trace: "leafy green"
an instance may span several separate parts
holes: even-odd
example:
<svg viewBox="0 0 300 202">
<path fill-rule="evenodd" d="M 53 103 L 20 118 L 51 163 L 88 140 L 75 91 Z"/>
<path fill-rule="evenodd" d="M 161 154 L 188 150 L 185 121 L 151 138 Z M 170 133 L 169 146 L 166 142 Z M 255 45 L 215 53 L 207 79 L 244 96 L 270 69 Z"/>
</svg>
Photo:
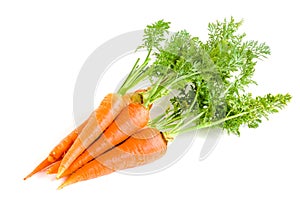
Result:
<svg viewBox="0 0 300 202">
<path fill-rule="evenodd" d="M 173 136 L 188 131 L 208 127 L 221 127 L 229 133 L 240 135 L 239 129 L 242 125 L 246 125 L 250 128 L 257 128 L 264 118 L 268 118 L 269 114 L 277 112 L 285 106 L 290 101 L 291 97 L 289 94 L 281 94 L 273 95 L 269 94 L 262 96 L 253 97 L 251 93 L 245 91 L 250 84 L 258 84 L 252 79 L 255 71 L 255 66 L 259 60 L 266 58 L 270 53 L 270 48 L 266 44 L 251 40 L 245 41 L 246 33 L 239 34 L 238 29 L 242 25 L 242 21 L 236 22 L 231 18 L 222 22 L 211 23 L 208 25 L 209 39 L 205 42 L 200 41 L 197 37 L 192 37 L 186 30 L 175 33 L 167 43 L 165 48 L 158 57 L 159 62 L 165 66 L 169 67 L 179 75 L 184 75 L 190 72 L 199 73 L 185 81 L 187 85 L 181 86 L 179 93 L 170 100 L 172 106 L 159 117 L 161 119 L 155 119 L 149 124 L 154 127 L 157 127 Z"/>
<path fill-rule="evenodd" d="M 189 131 L 209 127 L 219 127 L 230 133 L 240 135 L 240 127 L 245 124 L 250 128 L 257 128 L 264 118 L 268 118 L 269 114 L 275 113 L 287 105 L 291 98 L 289 94 L 268 95 L 253 97 L 252 92 L 247 92 L 248 86 L 252 84 L 257 84 L 253 77 L 257 62 L 270 55 L 270 48 L 264 43 L 252 40 L 245 40 L 246 34 L 237 32 L 242 24 L 242 20 L 237 22 L 232 18 L 208 24 L 208 40 L 204 42 L 183 30 L 170 34 L 169 29 L 170 23 L 162 20 L 146 27 L 143 43 L 139 48 L 147 49 L 148 54 L 144 62 L 139 66 L 139 58 L 119 92 L 123 94 L 140 82 L 146 80 L 150 82 L 150 88 L 146 91 L 141 93 L 146 107 L 167 95 L 172 95 L 168 109 L 150 121 L 148 125 L 157 128 L 170 136 L 174 136 Z M 154 61 L 150 64 L 150 58 Z"/>
<path fill-rule="evenodd" d="M 247 93 L 249 94 L 245 94 L 238 98 L 234 98 L 228 99 L 227 104 L 227 111 L 226 118 L 224 118 L 224 124 L 221 126 L 225 129 L 230 133 L 234 133 L 240 135 L 239 129 L 241 125 L 246 125 L 250 128 L 257 128 L 262 121 L 262 118 L 268 118 L 269 114 L 278 112 L 281 109 L 290 101 L 291 97 L 289 94 L 284 95 L 282 94 L 273 95 L 269 94 L 262 96 L 253 97 L 251 93 Z"/>
<path fill-rule="evenodd" d="M 147 48 L 148 51 L 150 51 L 154 49 L 155 48 L 159 50 L 161 46 L 163 41 L 165 41 L 165 38 L 168 33 L 169 33 L 168 30 L 170 27 L 170 22 L 164 22 L 163 20 L 159 20 L 151 25 L 147 25 L 146 30 L 145 28 L 144 33 L 143 44 L 138 48 Z"/>
<path fill-rule="evenodd" d="M 238 29 L 242 25 L 242 21 L 237 22 L 232 18 L 228 21 L 225 19 L 223 22 L 209 23 L 208 28 L 209 34 L 209 38 L 201 47 L 209 54 L 211 59 L 217 67 L 219 72 L 222 77 L 224 83 L 227 87 L 227 91 L 232 91 L 238 95 L 242 91 L 250 84 L 255 84 L 256 82 L 252 79 L 255 69 L 256 64 L 258 59 L 262 59 L 267 57 L 270 53 L 270 48 L 264 43 L 260 43 L 257 41 L 244 41 L 246 34 L 244 33 L 241 34 L 237 33 Z"/>
<path fill-rule="evenodd" d="M 153 25 L 148 25 L 144 31 L 144 33 L 143 44 L 137 49 L 147 48 L 148 53 L 143 63 L 139 65 L 140 59 L 141 58 L 138 58 L 133 67 L 131 71 L 124 82 L 123 83 L 121 87 L 119 88 L 118 93 L 122 95 L 126 94 L 128 91 L 142 81 L 146 79 L 149 74 L 151 70 L 149 66 L 148 65 L 151 59 L 151 55 L 153 54 L 153 49 L 159 49 L 161 45 L 165 39 L 165 35 L 170 32 L 168 32 L 170 22 L 164 22 L 163 20 L 159 20 L 158 22 L 151 24 Z"/>
</svg>

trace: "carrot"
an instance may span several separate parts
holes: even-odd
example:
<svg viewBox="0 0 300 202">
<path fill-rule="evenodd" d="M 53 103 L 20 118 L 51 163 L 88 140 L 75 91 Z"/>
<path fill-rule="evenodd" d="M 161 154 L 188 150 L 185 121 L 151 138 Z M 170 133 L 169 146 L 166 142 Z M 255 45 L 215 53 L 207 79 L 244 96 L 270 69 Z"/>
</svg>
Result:
<svg viewBox="0 0 300 202">
<path fill-rule="evenodd" d="M 78 134 L 80 134 L 82 130 L 86 125 L 88 121 L 88 119 L 82 123 L 79 127 L 74 130 L 67 136 L 62 140 L 61 141 L 57 146 L 53 148 L 48 157 L 48 161 L 53 162 L 54 162 L 61 157 L 62 157 L 63 154 L 66 153 L 78 136 Z"/>
<path fill-rule="evenodd" d="M 167 149 L 167 142 L 163 135 L 157 129 L 151 128 L 144 128 L 133 135 L 121 144 L 86 164 L 82 167 L 69 176 L 65 182 L 58 187 L 59 190 L 66 186 L 77 182 L 91 179 L 105 175 L 109 174 L 116 171 L 139 166 L 152 162 L 158 159 L 164 155 Z"/>
<path fill-rule="evenodd" d="M 87 119 L 86 121 L 82 123 L 79 127 L 73 130 L 72 132 L 59 142 L 59 144 L 54 147 L 49 154 L 47 158 L 40 163 L 33 171 L 24 178 L 25 181 L 27 179 L 38 172 L 42 171 L 44 169 L 49 166 L 54 162 L 61 158 L 64 153 L 66 153 L 72 144 L 86 124 L 87 123 Z"/>
<path fill-rule="evenodd" d="M 46 173 L 49 174 L 56 174 L 60 165 L 61 161 L 60 159 L 59 161 L 57 161 L 52 164 L 51 165 L 47 170 Z"/>
<path fill-rule="evenodd" d="M 144 127 L 148 123 L 149 117 L 149 110 L 142 105 L 137 103 L 130 103 L 127 107 L 126 106 L 112 123 L 105 131 L 100 138 L 95 141 L 86 151 L 82 153 L 60 177 L 62 177 L 70 174 L 82 166 L 116 145 L 120 143 L 136 132 Z"/>
<path fill-rule="evenodd" d="M 28 178 L 44 169 L 53 163 L 51 162 L 49 162 L 47 158 L 43 160 L 34 170 L 25 177 L 24 176 L 23 180 L 29 179 Z"/>
<path fill-rule="evenodd" d="M 83 129 L 78 137 L 74 142 L 62 160 L 60 167 L 59 166 L 57 177 L 59 177 L 72 163 L 82 152 L 94 142 L 111 123 L 125 106 L 127 105 L 129 101 L 127 96 L 122 97 L 121 95 L 112 93 L 107 95 L 106 95 L 102 101 L 97 109 L 93 112 L 88 121 L 86 125 Z"/>
</svg>

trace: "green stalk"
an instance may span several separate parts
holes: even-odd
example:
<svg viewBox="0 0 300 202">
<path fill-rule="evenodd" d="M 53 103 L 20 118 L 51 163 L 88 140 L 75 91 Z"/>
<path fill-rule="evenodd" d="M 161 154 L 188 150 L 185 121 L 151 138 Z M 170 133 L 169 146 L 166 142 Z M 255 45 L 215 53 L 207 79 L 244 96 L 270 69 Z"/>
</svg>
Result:
<svg viewBox="0 0 300 202">
<path fill-rule="evenodd" d="M 138 64 L 140 60 L 140 58 L 138 58 L 133 67 L 131 71 L 124 82 L 123 83 L 121 87 L 119 88 L 118 93 L 122 95 L 126 94 L 128 90 L 134 87 L 148 76 L 147 70 L 146 68 L 150 60 L 150 57 L 152 50 L 150 49 L 143 63 L 142 63 L 140 67 Z"/>
<path fill-rule="evenodd" d="M 194 76 L 200 74 L 197 72 L 195 73 L 194 73 L 182 76 L 176 78 L 168 76 L 168 75 L 164 77 L 160 77 L 158 81 L 157 80 L 154 86 L 152 85 L 150 89 L 151 90 L 149 90 L 143 94 L 144 100 L 144 106 L 146 106 L 146 107 L 153 103 L 157 100 L 164 96 L 168 95 L 171 91 L 167 89 L 173 89 L 175 84 L 176 85 L 179 82 L 183 80 L 186 80 L 193 77 Z"/>
<path fill-rule="evenodd" d="M 197 130 L 207 128 L 218 125 L 225 122 L 225 121 L 239 117 L 249 113 L 251 112 L 244 112 L 239 114 L 238 114 L 221 119 L 210 123 L 206 123 L 201 125 L 199 125 L 192 127 L 176 131 L 177 132 L 171 133 L 171 136 L 174 137 L 180 134 L 185 133 L 186 133 Z"/>
<path fill-rule="evenodd" d="M 137 67 L 140 60 L 140 58 L 138 58 L 135 63 L 129 74 L 125 80 L 120 88 L 119 87 L 118 93 L 122 95 L 123 95 L 127 92 L 128 88 L 128 84 L 130 79 L 132 76 L 132 75 Z"/>
</svg>

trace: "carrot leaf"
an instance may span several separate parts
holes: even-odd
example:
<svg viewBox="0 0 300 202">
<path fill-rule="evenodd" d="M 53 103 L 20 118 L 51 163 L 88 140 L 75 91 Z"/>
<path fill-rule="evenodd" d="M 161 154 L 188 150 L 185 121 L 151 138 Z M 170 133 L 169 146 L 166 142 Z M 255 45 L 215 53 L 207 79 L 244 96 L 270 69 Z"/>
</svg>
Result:
<svg viewBox="0 0 300 202">
<path fill-rule="evenodd" d="M 170 135 L 174 136 L 189 131 L 209 127 L 219 127 L 225 130 L 229 133 L 240 135 L 240 127 L 245 124 L 250 128 L 257 128 L 264 118 L 268 118 L 269 114 L 276 113 L 285 106 L 291 99 L 291 94 L 280 94 L 274 95 L 270 94 L 254 97 L 251 93 L 246 91 L 247 87 L 252 84 L 258 84 L 253 78 L 257 62 L 267 57 L 270 53 L 270 48 L 265 43 L 261 43 L 251 40 L 245 41 L 246 33 L 238 34 L 238 29 L 242 25 L 242 21 L 235 22 L 233 18 L 228 19 L 226 19 L 222 22 L 211 23 L 208 25 L 209 39 L 205 42 L 200 41 L 197 37 L 193 37 L 186 31 L 182 31 L 175 33 L 167 43 L 165 48 L 158 56 L 154 64 L 161 63 L 155 76 L 159 77 L 162 67 L 167 67 L 175 72 L 180 76 L 190 74 L 195 74 L 184 81 L 185 83 L 176 89 L 178 93 L 170 99 L 170 106 L 165 112 L 149 123 L 152 127 L 156 127 Z"/>
<path fill-rule="evenodd" d="M 275 95 L 269 94 L 255 97 L 247 90 L 249 86 L 257 83 L 253 78 L 257 62 L 266 58 L 271 53 L 269 45 L 253 40 L 246 40 L 246 34 L 238 31 L 244 21 L 236 21 L 232 18 L 208 24 L 208 38 L 205 42 L 193 36 L 184 29 L 174 33 L 169 33 L 170 23 L 161 20 L 146 27 L 142 44 L 138 49 L 145 49 L 149 52 L 141 65 L 138 59 L 129 75 L 118 92 L 123 94 L 142 81 L 150 82 L 149 90 L 140 92 L 143 98 L 143 103 L 146 107 L 150 106 L 162 97 L 172 94 L 168 109 L 149 122 L 148 126 L 155 127 L 164 132 L 174 136 L 189 131 L 209 127 L 219 127 L 230 133 L 240 135 L 240 127 L 245 124 L 250 128 L 257 128 L 264 118 L 268 118 L 270 114 L 278 112 L 292 99 L 290 94 L 279 94 Z"/>
</svg>

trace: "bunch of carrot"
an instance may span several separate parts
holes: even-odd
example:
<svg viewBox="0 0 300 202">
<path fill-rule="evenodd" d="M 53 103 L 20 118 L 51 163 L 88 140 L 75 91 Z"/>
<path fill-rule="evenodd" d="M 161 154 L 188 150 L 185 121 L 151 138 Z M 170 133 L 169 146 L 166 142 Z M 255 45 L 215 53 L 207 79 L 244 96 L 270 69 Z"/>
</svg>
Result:
<svg viewBox="0 0 300 202">
<path fill-rule="evenodd" d="M 98 108 L 92 113 L 88 119 L 66 137 L 56 146 L 53 149 L 45 160 L 40 164 L 27 176 L 23 179 L 26 179 L 36 173 L 47 168 L 47 173 L 52 174 L 57 173 L 57 178 L 69 176 L 65 183 L 60 186 L 60 188 L 76 182 L 93 178 L 113 172 L 117 170 L 124 169 L 145 164 L 157 159 L 165 153 L 167 142 L 159 131 L 153 128 L 145 127 L 149 119 L 149 110 L 140 103 L 133 101 L 129 95 L 122 96 L 115 94 L 108 94 L 103 100 Z"/>
<path fill-rule="evenodd" d="M 269 54 L 269 49 L 266 45 L 255 42 L 242 42 L 243 35 L 234 35 L 241 23 L 236 23 L 232 17 L 229 22 L 225 19 L 222 23 L 209 24 L 210 38 L 208 42 L 204 43 L 197 38 L 191 36 L 185 31 L 180 31 L 167 38 L 169 23 L 161 20 L 145 28 L 144 42 L 141 47 L 148 49 L 148 54 L 141 64 L 137 60 L 127 78 L 117 93 L 111 93 L 105 96 L 98 108 L 94 110 L 86 120 L 56 145 L 49 154 L 24 180 L 45 169 L 48 174 L 56 174 L 57 178 L 67 177 L 59 189 L 71 184 L 109 174 L 113 172 L 146 164 L 161 158 L 166 152 L 168 142 L 177 135 L 188 131 L 211 127 L 219 127 L 231 133 L 239 134 L 239 127 L 244 124 L 251 128 L 257 127 L 262 117 L 266 117 L 284 107 L 291 98 L 289 94 L 284 95 L 280 94 L 252 97 L 251 93 L 244 94 L 244 88 L 254 82 L 251 78 L 254 71 L 256 60 Z M 174 95 L 167 101 L 170 106 L 158 116 L 150 120 L 150 112 L 152 105 L 163 97 L 170 95 L 171 91 Z M 150 81 L 150 87 L 145 90 L 139 90 L 129 93 L 127 92 L 142 81 Z M 150 64 L 151 56 L 155 58 L 154 62 Z"/>
</svg>

